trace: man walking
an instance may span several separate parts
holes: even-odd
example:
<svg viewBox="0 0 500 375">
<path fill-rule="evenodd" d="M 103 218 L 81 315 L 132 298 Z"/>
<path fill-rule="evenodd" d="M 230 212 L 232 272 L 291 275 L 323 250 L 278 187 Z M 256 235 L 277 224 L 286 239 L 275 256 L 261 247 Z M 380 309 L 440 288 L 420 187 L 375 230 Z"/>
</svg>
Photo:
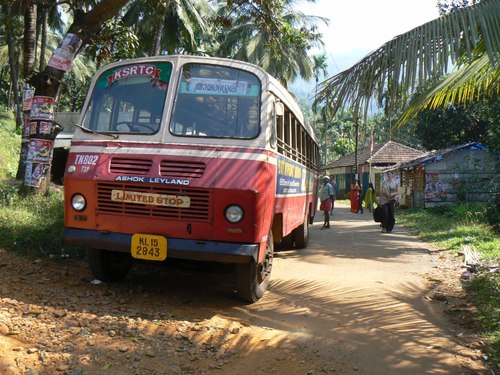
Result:
<svg viewBox="0 0 500 375">
<path fill-rule="evenodd" d="M 320 193 L 320 208 L 324 213 L 324 223 L 322 229 L 330 229 L 330 212 L 332 209 L 333 205 L 334 193 L 332 185 L 330 183 L 330 178 L 327 176 L 323 176 L 324 185 L 323 186 Z"/>
</svg>

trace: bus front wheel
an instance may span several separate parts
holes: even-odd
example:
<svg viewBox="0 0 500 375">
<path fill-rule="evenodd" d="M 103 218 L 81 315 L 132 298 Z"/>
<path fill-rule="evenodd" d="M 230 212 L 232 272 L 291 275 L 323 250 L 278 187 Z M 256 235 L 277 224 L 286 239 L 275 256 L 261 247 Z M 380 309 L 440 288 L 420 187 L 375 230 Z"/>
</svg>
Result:
<svg viewBox="0 0 500 375">
<path fill-rule="evenodd" d="M 273 260 L 274 246 L 272 233 L 270 233 L 267 242 L 265 257 L 262 263 L 257 263 L 253 260 L 248 263 L 242 264 L 236 264 L 236 291 L 239 298 L 244 301 L 252 303 L 260 299 L 264 294 L 267 289 L 269 283 Z"/>
<path fill-rule="evenodd" d="M 104 281 L 109 282 L 118 281 L 124 278 L 132 267 L 132 260 L 129 254 L 105 250 L 95 249 L 88 249 L 88 260 L 89 266 L 95 278 Z"/>
</svg>

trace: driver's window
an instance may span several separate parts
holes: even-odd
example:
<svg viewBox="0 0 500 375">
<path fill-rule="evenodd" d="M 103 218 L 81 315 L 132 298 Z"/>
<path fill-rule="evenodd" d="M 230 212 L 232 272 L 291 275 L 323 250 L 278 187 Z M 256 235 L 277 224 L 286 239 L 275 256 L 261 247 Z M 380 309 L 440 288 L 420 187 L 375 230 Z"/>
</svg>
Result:
<svg viewBox="0 0 500 375">
<path fill-rule="evenodd" d="M 97 95 L 91 100 L 87 110 L 87 116 L 85 116 L 83 125 L 88 128 L 92 128 L 91 120 L 94 125 L 95 130 L 100 131 L 111 131 L 111 116 L 113 104 L 114 101 L 112 96 L 105 94 L 101 96 Z"/>
<path fill-rule="evenodd" d="M 94 84 L 92 95 L 84 115 L 84 125 L 87 129 L 105 132 L 155 134 L 159 130 L 167 93 L 172 67 L 170 62 L 136 62 L 131 64 L 117 66 L 102 72 Z"/>
</svg>

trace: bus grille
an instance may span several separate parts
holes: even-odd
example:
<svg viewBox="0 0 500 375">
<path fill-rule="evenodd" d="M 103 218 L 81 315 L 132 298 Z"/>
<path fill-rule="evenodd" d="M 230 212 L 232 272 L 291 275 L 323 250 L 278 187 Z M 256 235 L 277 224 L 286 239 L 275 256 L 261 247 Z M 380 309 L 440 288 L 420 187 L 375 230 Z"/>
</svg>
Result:
<svg viewBox="0 0 500 375">
<path fill-rule="evenodd" d="M 200 178 L 203 176 L 205 169 L 205 164 L 203 163 L 192 162 L 176 161 L 166 160 L 162 160 L 160 166 L 160 175 L 164 177 L 183 178 Z"/>
<path fill-rule="evenodd" d="M 113 157 L 110 164 L 110 172 L 123 175 L 129 175 L 140 176 L 149 174 L 152 164 L 152 160 L 144 159 L 129 158 L 117 157 Z"/>
<path fill-rule="evenodd" d="M 97 213 L 114 214 L 122 214 L 146 217 L 153 217 L 173 219 L 197 220 L 208 221 L 210 216 L 210 191 L 203 189 L 189 188 L 174 186 L 149 186 L 114 183 L 97 183 Z M 121 202 L 111 200 L 111 193 L 113 189 L 149 193 L 168 195 L 182 195 L 190 197 L 190 207 L 185 208 L 181 207 L 171 207 Z"/>
</svg>

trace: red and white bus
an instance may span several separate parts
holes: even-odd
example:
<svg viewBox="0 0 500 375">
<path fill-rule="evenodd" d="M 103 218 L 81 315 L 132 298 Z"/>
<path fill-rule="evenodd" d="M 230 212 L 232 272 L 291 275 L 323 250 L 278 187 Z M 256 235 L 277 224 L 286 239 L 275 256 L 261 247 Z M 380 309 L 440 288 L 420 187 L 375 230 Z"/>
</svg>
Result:
<svg viewBox="0 0 500 375">
<path fill-rule="evenodd" d="M 87 247 L 89 264 L 95 277 L 104 281 L 116 281 L 126 276 L 134 259 L 161 262 L 177 259 L 231 263 L 235 265 L 236 292 L 240 299 L 252 302 L 261 298 L 268 286 L 273 260 L 274 242 L 292 239 L 297 247 L 306 247 L 316 207 L 318 148 L 312 129 L 306 124 L 302 113 L 290 93 L 261 68 L 248 63 L 226 59 L 192 56 L 162 56 L 121 61 L 104 67 L 94 77 L 72 140 L 65 173 L 65 227 L 63 238 L 65 244 Z"/>
</svg>

